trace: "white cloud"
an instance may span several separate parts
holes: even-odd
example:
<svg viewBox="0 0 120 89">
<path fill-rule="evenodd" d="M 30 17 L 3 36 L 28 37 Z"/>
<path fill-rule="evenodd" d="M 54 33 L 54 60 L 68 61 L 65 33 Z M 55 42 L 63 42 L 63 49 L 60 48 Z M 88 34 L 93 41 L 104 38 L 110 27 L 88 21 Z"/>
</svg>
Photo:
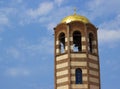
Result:
<svg viewBox="0 0 120 89">
<path fill-rule="evenodd" d="M 55 0 L 55 2 L 59 7 L 63 2 L 64 0 Z"/>
<path fill-rule="evenodd" d="M 11 8 L 0 8 L 0 32 L 4 31 L 5 26 L 6 27 L 10 27 L 11 23 L 10 18 L 9 17 L 13 9 Z"/>
<path fill-rule="evenodd" d="M 101 43 L 105 43 L 110 42 L 112 43 L 116 41 L 120 42 L 120 30 L 108 30 L 102 29 L 104 30 L 100 30 L 98 31 L 99 35 L 99 40 Z"/>
<path fill-rule="evenodd" d="M 20 55 L 21 55 L 19 50 L 15 48 L 9 48 L 6 50 L 7 54 L 8 55 L 16 59 L 20 57 Z"/>
<path fill-rule="evenodd" d="M 17 9 L 12 7 L 2 7 L 4 8 L 0 8 L 0 15 L 4 15 L 9 16 L 11 14 L 15 14 L 17 11 Z"/>
<path fill-rule="evenodd" d="M 116 41 L 120 42 L 120 15 L 116 16 L 118 17 L 114 17 L 116 18 L 110 21 L 104 22 L 104 23 L 100 25 L 100 27 L 99 32 L 98 30 L 99 36 L 98 34 L 100 42 L 111 42 L 111 43 L 115 41 Z"/>
<path fill-rule="evenodd" d="M 0 25 L 8 25 L 9 23 L 9 18 L 8 20 L 7 16 L 3 15 L 0 15 Z"/>
<path fill-rule="evenodd" d="M 104 20 L 104 24 L 103 22 L 99 27 L 102 29 L 113 30 L 120 30 L 120 15 L 119 13 L 116 17 L 111 20 L 105 21 Z"/>
<path fill-rule="evenodd" d="M 50 39 L 46 37 L 47 38 L 41 38 L 37 44 L 34 44 L 26 45 L 26 47 L 25 47 L 28 52 L 30 52 L 31 55 L 37 55 L 38 54 L 42 55 L 46 54 L 44 55 L 49 54 L 53 54 L 53 40 Z"/>
<path fill-rule="evenodd" d="M 56 25 L 56 23 L 50 23 L 47 25 L 48 29 L 49 30 L 53 30 L 53 29 Z"/>
<path fill-rule="evenodd" d="M 110 0 L 107 2 L 104 0 L 91 0 L 87 3 L 87 7 L 89 8 L 90 13 L 88 13 L 88 17 L 89 15 L 92 19 L 96 19 L 98 17 L 103 17 L 101 18 L 107 17 L 111 15 L 119 14 L 120 12 L 119 7 L 120 9 L 120 0 Z"/>
<path fill-rule="evenodd" d="M 24 1 L 22 0 L 13 0 L 19 3 L 22 3 Z"/>
<path fill-rule="evenodd" d="M 12 1 L 8 4 L 14 6 L 22 3 L 24 1 L 22 0 L 10 0 Z"/>
<path fill-rule="evenodd" d="M 120 41 L 120 34 L 119 36 L 120 32 L 120 9 L 119 11 L 120 5 L 120 0 L 108 0 L 110 1 L 106 3 L 106 1 L 104 0 L 91 0 L 87 3 L 87 7 L 89 7 L 89 9 L 90 13 L 87 13 L 91 20 L 96 20 L 97 23 L 97 19 L 101 20 L 103 22 L 99 24 L 98 25 L 99 29 L 98 32 L 98 36 L 100 43 L 111 43 L 113 44 L 115 42 L 120 42 L 119 39 Z"/>
<path fill-rule="evenodd" d="M 12 21 L 10 20 L 12 16 L 16 14 L 16 9 L 14 8 L 10 8 L 4 7 L 6 8 L 0 8 L 0 28 L 4 29 L 5 25 L 7 28 L 9 26 L 10 27 L 12 23 Z"/>
<path fill-rule="evenodd" d="M 62 0 L 58 1 L 60 0 L 56 0 L 52 2 L 43 2 L 39 4 L 40 5 L 36 7 L 38 8 L 32 9 L 34 8 L 29 9 L 31 8 L 26 9 L 26 13 L 23 13 L 25 14 L 21 16 L 23 16 L 20 22 L 21 25 L 33 23 L 39 23 L 43 26 L 47 26 L 45 27 L 49 29 L 48 30 L 50 29 L 49 26 L 51 27 L 50 25 L 54 23 L 55 24 L 57 24 L 60 19 L 71 13 L 72 7 L 70 6 L 66 6 L 58 8 L 57 5 L 58 7 L 58 2 L 59 4 L 63 2 Z"/>
<path fill-rule="evenodd" d="M 28 61 L 28 59 L 32 59 L 37 56 L 40 56 L 41 54 L 41 59 L 44 59 L 42 60 L 46 59 L 46 56 L 44 55 L 48 55 L 53 54 L 53 42 L 54 44 L 53 39 L 49 38 L 50 37 L 47 37 L 43 38 L 37 39 L 33 41 L 32 42 L 28 40 L 23 38 L 19 39 L 16 40 L 14 45 L 10 46 L 7 48 L 5 48 L 6 53 L 6 57 L 7 59 L 16 60 L 22 62 Z M 52 37 L 52 34 L 51 35 Z"/>
<path fill-rule="evenodd" d="M 22 68 L 8 68 L 5 72 L 6 75 L 15 77 L 22 76 L 27 76 L 31 73 L 30 72 L 28 69 Z"/>
<path fill-rule="evenodd" d="M 34 9 L 30 9 L 27 11 L 27 15 L 32 17 L 33 18 L 37 18 L 39 16 L 45 15 L 49 13 L 53 8 L 53 3 L 51 2 L 42 2 L 44 3 L 39 3 L 41 4 L 37 7 L 39 8 Z"/>
</svg>

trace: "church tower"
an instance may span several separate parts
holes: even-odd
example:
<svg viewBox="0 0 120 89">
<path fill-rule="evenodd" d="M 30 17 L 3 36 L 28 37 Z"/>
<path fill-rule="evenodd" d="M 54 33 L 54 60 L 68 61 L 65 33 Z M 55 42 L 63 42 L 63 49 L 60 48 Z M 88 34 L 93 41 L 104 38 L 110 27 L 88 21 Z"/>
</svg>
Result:
<svg viewBox="0 0 120 89">
<path fill-rule="evenodd" d="M 75 14 L 66 17 L 62 19 L 62 20 L 54 29 L 54 38 L 55 58 L 54 63 L 55 61 L 55 66 L 54 70 L 55 70 L 54 76 L 55 80 L 55 89 L 100 89 L 100 70 L 99 61 L 98 46 L 97 29 L 86 17 L 73 13 Z"/>
</svg>

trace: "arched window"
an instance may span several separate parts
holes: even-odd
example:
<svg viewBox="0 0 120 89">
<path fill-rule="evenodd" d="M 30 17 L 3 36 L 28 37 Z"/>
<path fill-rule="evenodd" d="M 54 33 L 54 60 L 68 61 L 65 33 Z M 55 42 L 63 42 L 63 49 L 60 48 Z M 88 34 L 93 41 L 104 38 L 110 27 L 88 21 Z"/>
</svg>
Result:
<svg viewBox="0 0 120 89">
<path fill-rule="evenodd" d="M 73 50 L 74 52 L 78 52 L 82 51 L 81 40 L 81 33 L 79 31 L 75 31 L 73 34 Z"/>
<path fill-rule="evenodd" d="M 59 43 L 60 48 L 59 46 L 60 50 L 60 53 L 64 53 L 65 51 L 65 35 L 62 31 L 62 33 L 60 33 L 59 37 L 60 45 Z"/>
<path fill-rule="evenodd" d="M 89 33 L 89 52 L 92 53 L 93 53 L 93 34 L 91 33 Z"/>
<path fill-rule="evenodd" d="M 82 84 L 82 70 L 79 68 L 77 68 L 75 72 L 76 80 L 76 84 Z"/>
</svg>

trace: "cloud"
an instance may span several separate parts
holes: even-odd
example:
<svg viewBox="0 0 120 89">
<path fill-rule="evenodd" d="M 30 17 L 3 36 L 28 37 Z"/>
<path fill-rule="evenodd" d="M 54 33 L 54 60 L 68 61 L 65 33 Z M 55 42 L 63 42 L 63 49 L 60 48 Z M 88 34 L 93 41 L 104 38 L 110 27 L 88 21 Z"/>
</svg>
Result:
<svg viewBox="0 0 120 89">
<path fill-rule="evenodd" d="M 115 72 L 119 71 L 120 66 L 119 65 L 120 61 L 117 61 L 118 60 L 120 59 L 116 59 L 112 60 L 114 59 L 109 60 L 111 59 L 104 61 L 107 67 L 111 69 L 111 71 L 117 71 Z M 114 66 L 114 67 L 113 68 L 113 66 Z M 116 61 L 115 61 L 115 60 L 116 60 Z"/>
<path fill-rule="evenodd" d="M 55 0 L 55 2 L 59 7 L 63 2 L 64 0 Z"/>
<path fill-rule="evenodd" d="M 41 38 L 37 44 L 34 44 L 26 45 L 26 47 L 25 47 L 28 52 L 30 52 L 31 55 L 38 55 L 36 54 L 44 55 L 53 54 L 53 40 L 50 39 L 46 37 L 47 38 Z"/>
<path fill-rule="evenodd" d="M 9 20 L 7 16 L 3 15 L 0 14 L 0 25 L 8 25 L 9 24 Z"/>
<path fill-rule="evenodd" d="M 98 31 L 99 35 L 99 41 L 102 43 L 110 43 L 108 42 L 112 43 L 116 41 L 118 41 L 119 43 L 120 39 L 120 30 L 107 30 L 103 29 L 105 30 L 100 30 Z"/>
<path fill-rule="evenodd" d="M 27 76 L 31 73 L 30 72 L 28 69 L 22 68 L 8 68 L 5 72 L 6 75 L 14 77 L 23 76 Z"/>
<path fill-rule="evenodd" d="M 120 30 L 120 14 L 118 14 L 115 18 L 114 16 L 112 20 L 109 20 L 105 21 L 101 24 L 100 25 L 99 27 L 102 29 L 115 30 Z"/>
<path fill-rule="evenodd" d="M 48 29 L 48 30 L 52 30 L 53 32 L 53 29 L 56 25 L 56 23 L 50 23 L 47 25 Z"/>
<path fill-rule="evenodd" d="M 100 28 L 98 32 L 98 34 L 100 42 L 105 42 L 103 43 L 112 42 L 110 43 L 116 42 L 114 41 L 120 42 L 120 15 L 119 15 L 115 17 L 116 18 L 110 21 L 107 21 L 103 23 L 99 26 Z"/>
<path fill-rule="evenodd" d="M 109 2 L 107 2 L 104 0 L 90 0 L 89 3 L 88 1 L 86 6 L 90 9 L 88 9 L 90 13 L 88 13 L 88 16 L 93 19 L 99 19 L 97 17 L 103 18 L 104 19 L 113 15 L 118 14 L 120 13 L 120 9 L 119 11 L 120 5 L 120 0 L 109 0 Z"/>
<path fill-rule="evenodd" d="M 22 3 L 24 1 L 22 0 L 14 0 L 14 3 L 16 1 L 18 3 Z"/>
<path fill-rule="evenodd" d="M 52 54 L 53 56 L 53 50 L 54 52 L 53 47 L 54 49 L 53 44 L 54 43 L 52 38 L 50 37 L 46 37 L 42 38 L 42 37 L 37 39 L 31 40 L 33 41 L 23 38 L 19 38 L 13 41 L 15 42 L 13 44 L 8 46 L 9 47 L 4 48 L 5 53 L 3 54 L 6 55 L 4 58 L 9 61 L 13 61 L 13 60 L 17 62 L 24 63 L 22 62 L 27 62 L 29 58 L 29 61 L 35 58 L 36 56 L 37 58 L 35 59 L 38 59 L 39 56 L 41 60 L 46 60 L 47 56 L 44 55 L 50 55 Z M 51 35 L 52 37 L 52 34 Z"/>
<path fill-rule="evenodd" d="M 20 25 L 24 25 L 32 23 L 40 23 L 44 26 L 45 26 L 44 23 L 48 24 L 46 23 L 51 19 L 50 16 L 54 15 L 52 13 L 54 10 L 54 6 L 55 8 L 54 3 L 55 2 L 41 2 L 41 4 L 40 2 L 38 6 L 36 6 L 36 8 L 31 7 L 33 8 L 25 8 L 24 12 L 23 10 L 20 12 L 23 12 L 21 16 L 20 15 L 20 19 L 19 23 Z"/>
<path fill-rule="evenodd" d="M 27 8 L 26 11 L 22 16 L 25 16 L 21 18 L 20 24 L 23 25 L 33 23 L 40 23 L 42 27 L 43 26 L 45 27 L 49 30 L 51 26 L 52 24 L 53 26 L 53 22 L 55 24 L 59 23 L 57 22 L 60 21 L 61 18 L 65 17 L 65 16 L 70 14 L 72 12 L 69 12 L 73 9 L 72 8 L 71 6 L 65 6 L 58 8 L 58 3 L 60 4 L 64 2 L 61 0 L 56 0 L 52 2 L 43 2 L 38 5 L 40 6 L 36 6 L 38 7 L 34 9 L 32 8 Z"/>
<path fill-rule="evenodd" d="M 119 7 L 120 9 L 120 0 L 108 0 L 110 1 L 106 3 L 106 1 L 104 0 L 90 0 L 90 1 L 86 3 L 86 5 L 89 9 L 88 8 L 88 12 L 86 12 L 86 13 L 93 22 L 95 20 L 99 28 L 98 33 L 99 42 L 103 44 L 106 43 L 110 44 L 109 43 L 111 44 L 109 45 L 113 44 L 112 45 L 117 42 L 120 42 L 119 39 L 120 41 L 120 34 L 119 36 L 120 32 L 120 12 Z"/>
<path fill-rule="evenodd" d="M 53 3 L 51 2 L 42 2 L 44 3 L 39 3 L 41 4 L 37 7 L 39 8 L 33 9 L 32 8 L 27 11 L 27 15 L 31 17 L 32 18 L 36 18 L 40 16 L 47 15 L 53 8 Z"/>
<path fill-rule="evenodd" d="M 11 17 L 12 19 L 12 16 L 16 15 L 17 11 L 15 8 L 10 8 L 12 7 L 7 8 L 9 7 L 3 7 L 5 8 L 0 8 L 0 29 L 3 29 L 2 30 L 3 31 L 5 27 L 11 27 L 12 22 L 13 23 L 12 21 L 14 20 L 13 18 L 12 20 L 11 22 Z M 1 31 L 1 30 L 0 30 L 0 31 Z"/>
<path fill-rule="evenodd" d="M 21 55 L 19 50 L 17 48 L 13 47 L 11 48 L 9 48 L 5 51 L 8 53 L 6 54 L 12 57 L 13 58 L 18 59 L 20 56 Z"/>
<path fill-rule="evenodd" d="M 4 15 L 9 17 L 9 15 L 12 15 L 16 13 L 17 11 L 17 9 L 13 7 L 3 7 L 1 8 L 0 9 L 0 15 Z"/>
</svg>

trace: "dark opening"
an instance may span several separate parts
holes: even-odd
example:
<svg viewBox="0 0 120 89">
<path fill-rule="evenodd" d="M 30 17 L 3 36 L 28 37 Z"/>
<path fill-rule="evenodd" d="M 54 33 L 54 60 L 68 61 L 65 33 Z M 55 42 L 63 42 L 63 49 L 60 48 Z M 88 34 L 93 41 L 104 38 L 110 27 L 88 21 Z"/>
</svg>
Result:
<svg viewBox="0 0 120 89">
<path fill-rule="evenodd" d="M 60 45 L 59 44 L 60 48 L 60 52 L 63 53 L 65 52 L 65 34 L 64 33 L 60 33 L 59 37 Z"/>
<path fill-rule="evenodd" d="M 80 52 L 78 51 L 82 51 L 81 40 L 81 33 L 79 31 L 75 31 L 73 34 L 73 51 Z"/>
<path fill-rule="evenodd" d="M 75 73 L 76 77 L 76 84 L 82 84 L 82 70 L 79 68 L 77 68 Z"/>
<path fill-rule="evenodd" d="M 93 51 L 93 34 L 91 32 L 89 35 L 89 50 L 91 54 Z"/>
</svg>

